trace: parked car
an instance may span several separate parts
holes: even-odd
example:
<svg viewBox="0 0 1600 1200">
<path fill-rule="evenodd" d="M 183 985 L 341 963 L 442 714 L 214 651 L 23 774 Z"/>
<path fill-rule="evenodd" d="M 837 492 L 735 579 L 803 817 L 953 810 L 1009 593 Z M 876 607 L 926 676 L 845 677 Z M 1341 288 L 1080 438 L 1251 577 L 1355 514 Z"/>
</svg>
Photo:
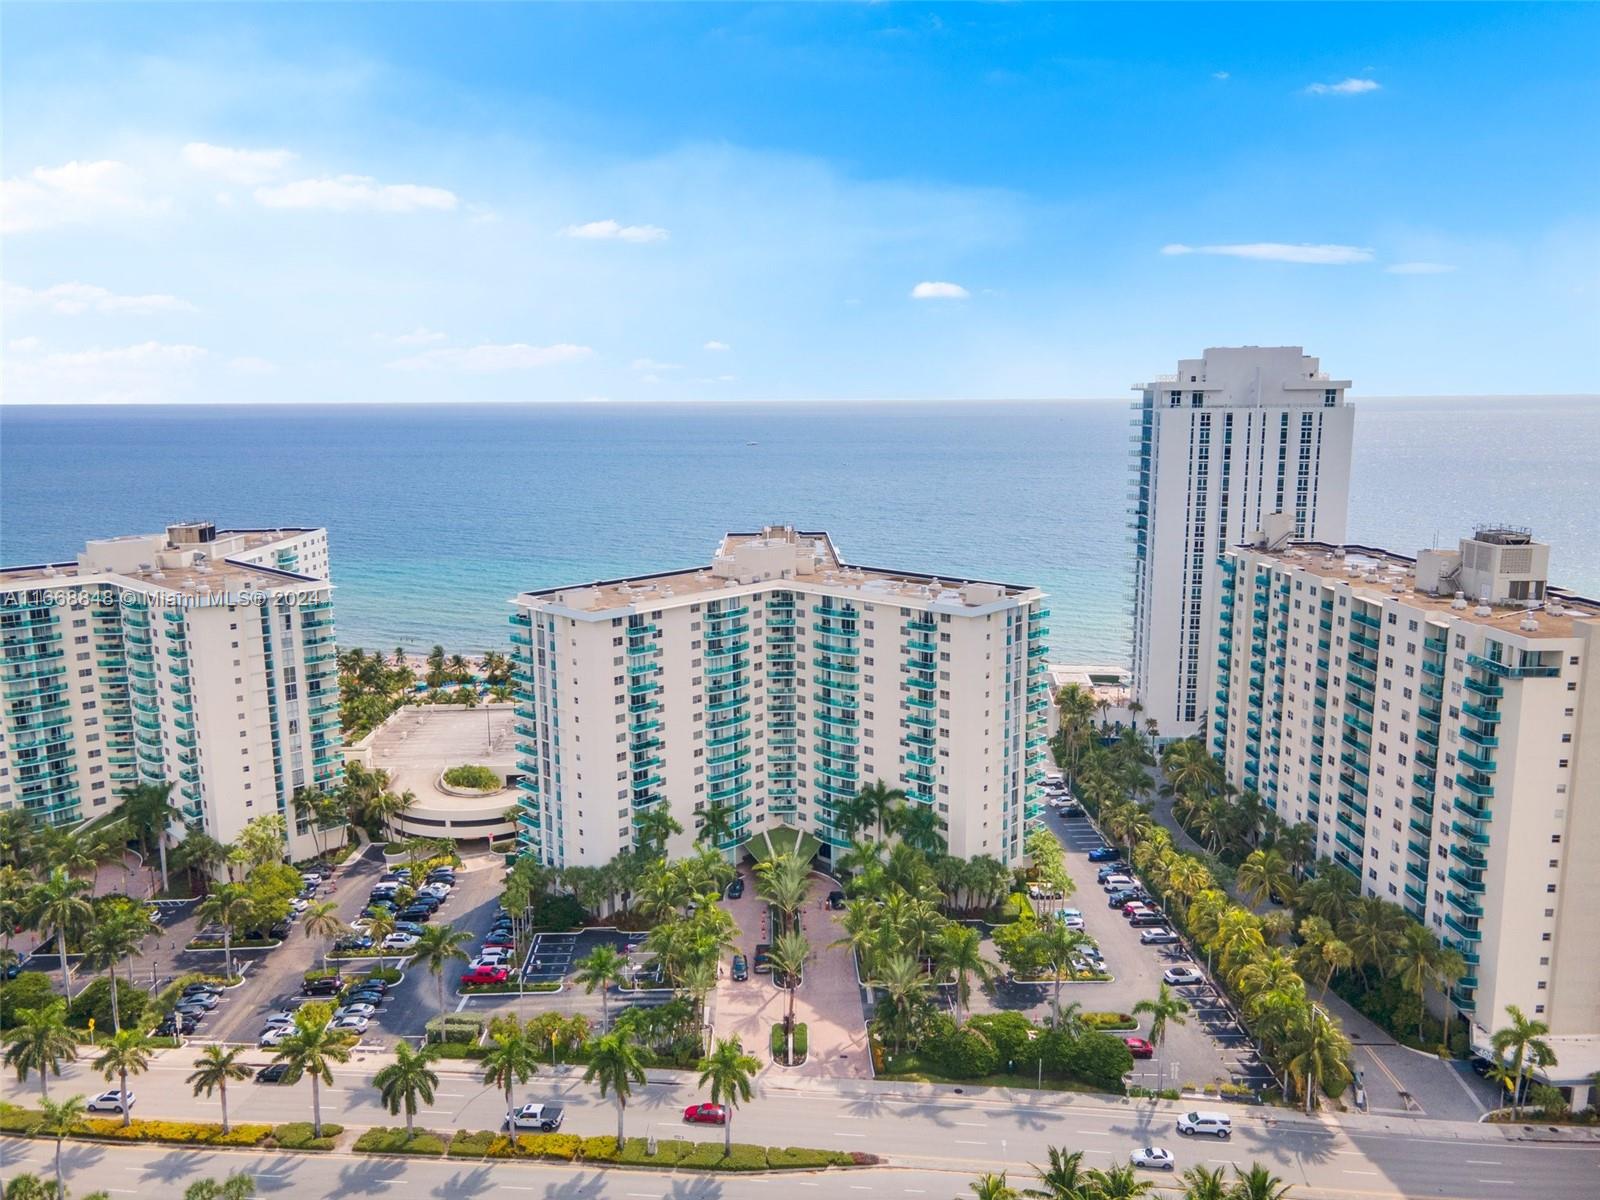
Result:
<svg viewBox="0 0 1600 1200">
<path fill-rule="evenodd" d="M 1126 874 L 1126 865 L 1120 862 L 1114 862 L 1100 868 L 1097 874 L 1097 882 L 1103 886 L 1112 875 Z"/>
<path fill-rule="evenodd" d="M 684 1121 L 688 1123 L 722 1125 L 726 1123 L 727 1117 L 727 1110 L 723 1105 L 708 1102 L 689 1105 L 684 1111 Z"/>
<path fill-rule="evenodd" d="M 415 905 L 399 912 L 397 918 L 405 921 L 426 923 L 431 920 L 433 911 L 430 907 Z"/>
<path fill-rule="evenodd" d="M 1135 881 L 1130 877 L 1124 874 L 1115 874 L 1106 878 L 1102 883 L 1103 890 L 1109 893 L 1132 888 L 1137 886 Z"/>
<path fill-rule="evenodd" d="M 258 1047 L 267 1048 L 278 1046 L 295 1032 L 292 1026 L 272 1026 L 263 1031 L 258 1041 Z"/>
<path fill-rule="evenodd" d="M 343 1004 L 365 1004 L 375 1006 L 381 1005 L 385 998 L 384 993 L 371 988 L 360 988 L 347 993 L 343 998 Z"/>
<path fill-rule="evenodd" d="M 334 1019 L 328 1027 L 336 1031 L 347 1032 L 364 1033 L 370 1024 L 367 1017 L 355 1015 L 348 1015 Z"/>
<path fill-rule="evenodd" d="M 1059 812 L 1062 817 L 1067 818 L 1075 818 L 1085 816 L 1085 811 L 1079 803 L 1069 800 L 1060 807 Z"/>
<path fill-rule="evenodd" d="M 1116 860 L 1121 857 L 1121 850 L 1108 846 L 1102 846 L 1088 853 L 1089 862 L 1104 863 Z"/>
<path fill-rule="evenodd" d="M 1175 1168 L 1175 1159 L 1171 1152 L 1155 1146 L 1134 1150 L 1130 1156 L 1130 1162 L 1133 1167 L 1172 1172 Z"/>
<path fill-rule="evenodd" d="M 1176 944 L 1179 940 L 1178 935 L 1169 928 L 1162 927 L 1146 928 L 1140 938 L 1142 944 L 1153 945 Z"/>
<path fill-rule="evenodd" d="M 199 981 L 195 981 L 185 985 L 181 993 L 184 996 L 204 993 L 219 996 L 223 993 L 223 989 L 220 985 Z"/>
<path fill-rule="evenodd" d="M 341 1017 L 352 1016 L 370 1017 L 376 1013 L 377 1009 L 375 1005 L 369 1003 L 357 1001 L 347 1001 L 335 1010 L 333 1015 L 336 1019 Z"/>
<path fill-rule="evenodd" d="M 827 898 L 828 908 L 838 911 L 843 910 L 846 905 L 846 898 L 844 892 L 840 890 L 831 890 Z"/>
<path fill-rule="evenodd" d="M 1122 912 L 1125 918 L 1152 911 L 1152 907 L 1142 899 L 1135 898 L 1128 901 L 1122 905 Z"/>
<path fill-rule="evenodd" d="M 758 943 L 755 948 L 753 959 L 753 969 L 755 973 L 771 973 L 772 967 L 770 953 L 772 945 L 765 943 Z"/>
<path fill-rule="evenodd" d="M 1163 979 L 1167 984 L 1178 986 L 1197 984 L 1203 982 L 1203 975 L 1197 967 L 1182 965 L 1169 968 L 1163 972 Z"/>
<path fill-rule="evenodd" d="M 488 968 L 505 966 L 508 960 L 506 954 L 496 951 L 487 951 L 469 962 L 467 970 L 476 970 L 482 968 Z"/>
<path fill-rule="evenodd" d="M 364 934 L 355 934 L 338 939 L 334 944 L 334 950 L 346 952 L 372 949 L 374 943 L 372 938 Z"/>
<path fill-rule="evenodd" d="M 1071 930 L 1081 931 L 1086 928 L 1085 919 L 1080 915 L 1070 915 L 1063 913 L 1057 915 L 1061 923 L 1067 928 Z"/>
<path fill-rule="evenodd" d="M 331 976 L 305 981 L 302 986 L 302 993 L 308 996 L 330 996 L 335 995 L 343 989 L 344 983 L 338 976 Z"/>
<path fill-rule="evenodd" d="M 745 956 L 741 954 L 735 954 L 732 959 L 731 970 L 732 981 L 739 982 L 747 981 L 749 976 L 748 962 Z"/>
<path fill-rule="evenodd" d="M 726 895 L 730 899 L 738 899 L 742 897 L 744 893 L 745 887 L 744 878 L 741 876 L 735 878 L 727 887 Z"/>
<path fill-rule="evenodd" d="M 269 1013 L 264 1020 L 264 1025 L 269 1028 L 276 1027 L 292 1027 L 295 1022 L 295 1010 L 283 1009 Z"/>
<path fill-rule="evenodd" d="M 1135 1036 L 1130 1036 L 1123 1039 L 1133 1057 L 1137 1059 L 1150 1059 L 1154 1057 L 1155 1050 L 1153 1044 L 1144 1038 Z"/>
<path fill-rule="evenodd" d="M 412 933 L 396 931 L 385 938 L 382 944 L 382 948 L 388 950 L 407 950 L 414 946 L 419 939 L 417 935 Z"/>
<path fill-rule="evenodd" d="M 552 1132 L 559 1129 L 564 1119 L 564 1107 L 558 1104 L 536 1103 L 526 1103 L 512 1114 L 509 1123 L 516 1130 L 534 1130 L 546 1132 Z"/>
<path fill-rule="evenodd" d="M 1129 923 L 1132 928 L 1147 929 L 1164 925 L 1167 920 L 1166 915 L 1154 909 L 1133 914 L 1129 918 Z"/>
<path fill-rule="evenodd" d="M 136 1093 L 129 1091 L 126 1095 L 117 1089 L 101 1093 L 88 1100 L 84 1106 L 86 1112 L 108 1112 L 121 1114 L 131 1111 L 136 1101 Z"/>
<path fill-rule="evenodd" d="M 199 1023 L 198 1019 L 187 1015 L 174 1013 L 163 1019 L 156 1027 L 154 1032 L 157 1036 L 168 1037 L 173 1037 L 192 1034 L 198 1030 Z"/>
<path fill-rule="evenodd" d="M 289 1071 L 288 1063 L 272 1063 L 258 1071 L 255 1076 L 255 1082 L 265 1084 L 278 1084 L 283 1082 Z"/>
<path fill-rule="evenodd" d="M 505 983 L 509 977 L 509 972 L 504 966 L 496 966 L 492 967 L 484 966 L 469 971 L 460 975 L 460 984 L 468 986 Z"/>
<path fill-rule="evenodd" d="M 409 921 L 402 920 L 395 923 L 394 932 L 411 934 L 420 937 L 423 931 L 423 927 L 419 924 Z"/>
</svg>

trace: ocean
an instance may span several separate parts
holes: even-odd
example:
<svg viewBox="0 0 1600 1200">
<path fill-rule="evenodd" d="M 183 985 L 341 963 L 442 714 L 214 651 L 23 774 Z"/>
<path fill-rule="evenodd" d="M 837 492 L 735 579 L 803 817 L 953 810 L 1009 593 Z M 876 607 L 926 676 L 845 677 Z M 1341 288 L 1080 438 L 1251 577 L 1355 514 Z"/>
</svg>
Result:
<svg viewBox="0 0 1600 1200">
<path fill-rule="evenodd" d="M 831 532 L 844 557 L 860 564 L 1040 585 L 1052 594 L 1052 659 L 1080 663 L 1125 663 L 1130 649 L 1130 552 L 1126 528 L 1131 412 L 1125 401 L 934 403 L 0 407 L 0 563 L 70 559 L 89 537 L 158 530 L 173 520 L 204 518 L 223 526 L 324 525 L 329 530 L 340 644 L 473 651 L 506 645 L 508 601 L 519 590 L 706 563 L 722 531 L 782 522 Z M 1522 524 L 1551 544 L 1554 581 L 1589 595 L 1600 593 L 1600 527 L 1592 509 L 1600 488 L 1600 398 L 1480 398 L 1358 400 L 1349 538 L 1410 553 L 1425 545 L 1451 545 L 1476 522 Z"/>
</svg>

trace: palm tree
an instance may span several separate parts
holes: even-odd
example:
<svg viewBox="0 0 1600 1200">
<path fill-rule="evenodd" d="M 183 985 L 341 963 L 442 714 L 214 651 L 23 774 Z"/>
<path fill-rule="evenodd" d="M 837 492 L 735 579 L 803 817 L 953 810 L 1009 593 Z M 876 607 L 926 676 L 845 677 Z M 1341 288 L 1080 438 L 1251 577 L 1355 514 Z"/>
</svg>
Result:
<svg viewBox="0 0 1600 1200">
<path fill-rule="evenodd" d="M 634 1084 L 644 1084 L 645 1074 L 637 1047 L 621 1031 L 604 1034 L 591 1045 L 589 1062 L 583 1077 L 585 1082 L 597 1083 L 603 1099 L 610 1090 L 615 1097 L 617 1108 L 617 1141 L 620 1146 L 625 1139 L 624 1134 L 625 1109 Z"/>
<path fill-rule="evenodd" d="M 810 863 L 791 854 L 782 853 L 757 864 L 755 870 L 755 886 L 758 894 L 779 910 L 782 920 L 781 928 L 787 930 L 796 915 L 804 905 L 810 889 Z"/>
<path fill-rule="evenodd" d="M 39 1071 L 42 1096 L 48 1100 L 48 1074 L 61 1076 L 61 1063 L 75 1061 L 77 1057 L 77 1040 L 66 1024 L 66 1003 L 58 999 L 40 1008 L 19 1010 L 14 1013 L 14 1025 L 6 1034 L 5 1063 L 17 1070 L 19 1083 L 25 1083 L 30 1070 Z"/>
<path fill-rule="evenodd" d="M 122 794 L 124 817 L 138 838 L 145 853 L 147 862 L 152 844 L 156 849 L 159 857 L 162 891 L 167 892 L 169 888 L 166 845 L 171 825 L 179 819 L 179 813 L 170 796 L 174 784 L 170 781 L 162 784 L 141 783 L 125 789 Z"/>
<path fill-rule="evenodd" d="M 1033 949 L 1050 967 L 1054 983 L 1052 1007 L 1055 1019 L 1059 1021 L 1061 1014 L 1061 986 L 1072 973 L 1072 959 L 1094 943 L 1084 931 L 1068 929 L 1062 922 L 1052 920 L 1033 935 Z"/>
<path fill-rule="evenodd" d="M 302 914 L 302 926 L 304 934 L 307 938 L 318 937 L 326 939 L 336 938 L 344 934 L 348 928 L 339 916 L 337 902 L 330 900 L 316 902 L 309 905 Z M 324 965 L 326 960 L 324 951 Z"/>
<path fill-rule="evenodd" d="M 711 1102 L 723 1105 L 727 1110 L 725 1122 L 725 1153 L 731 1152 L 731 1131 L 734 1111 L 740 1103 L 748 1101 L 752 1094 L 751 1082 L 761 1064 L 753 1057 L 745 1053 L 738 1037 L 719 1039 L 710 1054 L 701 1061 L 699 1084 L 703 1088 L 709 1084 Z"/>
<path fill-rule="evenodd" d="M 197 908 L 195 914 L 200 924 L 215 923 L 222 927 L 225 959 L 225 973 L 228 978 L 233 978 L 231 940 L 235 930 L 247 926 L 255 917 L 258 905 L 245 884 L 226 883 L 217 887 Z"/>
<path fill-rule="evenodd" d="M 1298 891 L 1296 898 L 1297 909 L 1321 917 L 1336 929 L 1342 928 L 1349 916 L 1351 908 L 1358 895 L 1359 885 L 1348 873 L 1335 869 L 1306 882 Z"/>
<path fill-rule="evenodd" d="M 73 1096 L 58 1102 L 44 1098 L 41 1102 L 42 1119 L 39 1125 L 39 1131 L 53 1137 L 55 1141 L 54 1165 L 56 1188 L 56 1196 L 64 1200 L 67 1195 L 64 1182 L 61 1158 L 62 1144 L 65 1137 L 79 1128 L 85 1115 L 85 1102 L 83 1096 Z"/>
<path fill-rule="evenodd" d="M 1253 1163 L 1247 1172 L 1234 1165 L 1236 1181 L 1228 1195 L 1228 1200 L 1287 1200 L 1291 1187 L 1258 1163 Z"/>
<path fill-rule="evenodd" d="M 197 1180 L 187 1187 L 183 1195 L 183 1200 L 252 1200 L 256 1192 L 254 1178 L 247 1174 L 233 1174 L 221 1182 L 208 1178 Z"/>
<path fill-rule="evenodd" d="M 138 1028 L 130 1028 L 115 1033 L 104 1051 L 94 1062 L 94 1067 L 102 1073 L 109 1082 L 114 1075 L 118 1078 L 120 1093 L 125 1099 L 129 1094 L 128 1077 L 142 1073 L 149 1068 L 152 1040 Z M 127 1128 L 131 1122 L 131 1107 L 124 1103 L 123 1124 Z"/>
<path fill-rule="evenodd" d="M 1405 929 L 1399 946 L 1394 953 L 1390 969 L 1395 979 L 1404 987 L 1416 993 L 1419 1003 L 1418 1037 L 1422 1037 L 1426 1012 L 1425 1003 L 1426 989 L 1431 985 L 1442 991 L 1451 986 L 1466 973 L 1466 963 L 1458 951 L 1442 945 L 1422 924 L 1410 923 Z"/>
<path fill-rule="evenodd" d="M 1230 1200 L 1230 1193 L 1223 1168 L 1207 1168 L 1200 1165 L 1184 1171 L 1180 1177 L 1185 1187 L 1182 1200 Z"/>
<path fill-rule="evenodd" d="M 1088 1200 L 1086 1190 L 1086 1175 L 1082 1167 L 1083 1152 L 1066 1150 L 1053 1146 L 1048 1148 L 1049 1164 L 1048 1168 L 1032 1167 L 1041 1187 L 1023 1189 L 1023 1195 L 1038 1200 Z"/>
<path fill-rule="evenodd" d="M 1316 1104 L 1316 1094 L 1319 1089 L 1330 1097 L 1339 1094 L 1351 1079 L 1349 1061 L 1351 1048 L 1349 1040 L 1339 1027 L 1320 1007 L 1305 1004 L 1286 1030 L 1287 1071 L 1303 1094 L 1306 1114 L 1311 1116 Z"/>
<path fill-rule="evenodd" d="M 223 1131 L 225 1135 L 230 1131 L 226 1089 L 229 1082 L 240 1082 L 250 1077 L 251 1069 L 237 1060 L 244 1051 L 240 1048 L 228 1049 L 219 1044 L 213 1044 L 205 1047 L 194 1063 L 196 1070 L 185 1079 L 191 1085 L 193 1094 L 198 1097 L 202 1093 L 209 1097 L 214 1090 L 218 1092 L 221 1105 Z"/>
<path fill-rule="evenodd" d="M 372 1079 L 388 1112 L 392 1115 L 404 1109 L 408 1141 L 415 1137 L 414 1118 L 421 1103 L 433 1103 L 439 1076 L 430 1067 L 441 1051 L 437 1045 L 426 1045 L 414 1051 L 403 1038 L 395 1046 L 395 1061 L 379 1070 Z"/>
<path fill-rule="evenodd" d="M 882 779 L 875 779 L 869 784 L 863 786 L 857 798 L 861 803 L 862 811 L 871 813 L 876 823 L 879 840 L 883 840 L 892 814 L 897 805 L 905 801 L 906 795 L 903 789 L 891 787 Z"/>
<path fill-rule="evenodd" d="M 56 944 L 66 999 L 69 1006 L 73 998 L 67 939 L 87 926 L 93 918 L 93 908 L 83 894 L 90 892 L 90 884 L 72 877 L 64 868 L 55 867 L 32 894 L 28 905 L 31 924 L 42 931 L 49 930 Z"/>
<path fill-rule="evenodd" d="M 968 1185 L 976 1200 L 1017 1200 L 1018 1192 L 1008 1184 L 1006 1172 L 986 1173 Z"/>
<path fill-rule="evenodd" d="M 599 988 L 602 998 L 602 1030 L 610 1030 L 608 994 L 611 987 L 620 983 L 624 978 L 627 966 L 627 959 L 612 946 L 602 944 L 577 963 L 573 979 L 585 985 L 586 994 L 592 994 Z"/>
<path fill-rule="evenodd" d="M 700 824 L 696 832 L 695 842 L 717 847 L 733 837 L 733 810 L 729 805 L 719 802 L 711 803 L 700 815 Z"/>
<path fill-rule="evenodd" d="M 929 983 L 919 961 L 909 953 L 891 953 L 882 956 L 872 985 L 885 991 L 890 1024 L 895 1033 L 895 1054 L 899 1053 L 913 1013 L 928 991 Z"/>
<path fill-rule="evenodd" d="M 513 1019 L 494 1034 L 491 1047 L 483 1059 L 484 1080 L 487 1085 L 503 1087 L 506 1101 L 506 1118 L 514 1150 L 516 1136 L 513 1092 L 516 1085 L 524 1083 L 537 1072 L 539 1047 L 531 1030 Z"/>
<path fill-rule="evenodd" d="M 942 929 L 935 942 L 935 957 L 943 969 L 955 974 L 958 1016 L 963 1010 L 969 1015 L 970 988 L 969 977 L 974 975 L 981 980 L 987 979 L 993 968 L 981 952 L 982 938 L 979 931 L 970 926 L 951 922 Z"/>
<path fill-rule="evenodd" d="M 1146 1015 L 1150 1016 L 1149 1039 L 1158 1054 L 1159 1053 L 1168 1024 L 1186 1025 L 1185 1014 L 1190 1011 L 1189 1006 L 1183 999 L 1174 994 L 1168 984 L 1163 981 L 1159 985 L 1158 996 L 1152 1000 L 1148 999 L 1137 1002 L 1132 1009 L 1134 1015 Z M 1158 1091 L 1160 1083 L 1160 1075 L 1158 1066 Z"/>
<path fill-rule="evenodd" d="M 1094 1169 L 1088 1172 L 1088 1195 L 1095 1200 L 1136 1200 L 1149 1194 L 1154 1189 L 1152 1184 L 1139 1178 L 1131 1165 L 1123 1164 L 1104 1169 Z"/>
<path fill-rule="evenodd" d="M 429 925 L 425 928 L 412 949 L 415 961 L 425 964 L 437 983 L 440 1020 L 440 1039 L 443 1040 L 443 1018 L 445 1013 L 444 970 L 451 961 L 467 959 L 467 947 L 473 939 L 470 932 L 445 925 Z"/>
<path fill-rule="evenodd" d="M 1556 1064 L 1556 1056 L 1545 1038 L 1549 1033 L 1549 1025 L 1542 1021 L 1528 1019 L 1520 1006 L 1507 1004 L 1506 1011 L 1511 1023 L 1492 1034 L 1491 1043 L 1496 1057 L 1503 1060 L 1509 1051 L 1511 1056 L 1510 1067 L 1516 1082 L 1512 1105 L 1519 1116 L 1524 1095 L 1527 1069 L 1530 1065 L 1549 1067 Z"/>
<path fill-rule="evenodd" d="M 1277 848 L 1253 850 L 1240 864 L 1236 877 L 1239 890 L 1250 902 L 1252 907 L 1258 907 L 1272 895 L 1285 896 L 1293 889 L 1294 877 L 1288 861 Z"/>
<path fill-rule="evenodd" d="M 1364 978 L 1369 966 L 1382 971 L 1387 969 L 1400 942 L 1409 919 L 1401 909 L 1375 896 L 1360 897 L 1352 904 L 1350 914 L 1341 928 L 1342 939 L 1350 945 Z"/>
<path fill-rule="evenodd" d="M 945 846 L 944 825 L 930 803 L 909 803 L 897 810 L 894 825 L 901 842 L 929 855 L 943 852 Z"/>
<path fill-rule="evenodd" d="M 274 1058 L 287 1064 L 286 1082 L 295 1083 L 304 1075 L 310 1075 L 312 1086 L 314 1137 L 322 1137 L 320 1099 L 320 1084 L 333 1084 L 332 1065 L 348 1062 L 351 1056 L 350 1039 L 346 1033 L 332 1030 L 329 1024 L 331 1012 L 327 1004 L 311 1003 L 296 1011 L 293 1031 L 274 1051 Z"/>
<path fill-rule="evenodd" d="M 774 972 L 781 977 L 787 994 L 785 1022 L 786 1038 L 786 1061 L 792 1064 L 793 1054 L 795 997 L 811 947 L 805 936 L 797 930 L 790 930 L 778 936 L 772 944 L 769 954 Z"/>
<path fill-rule="evenodd" d="M 672 836 L 683 832 L 683 828 L 665 805 L 660 804 L 648 809 L 634 820 L 636 846 L 655 855 L 665 855 L 667 843 Z"/>
<path fill-rule="evenodd" d="M 144 922 L 129 920 L 122 911 L 115 910 L 103 915 L 101 919 L 89 928 L 84 943 L 84 961 L 86 968 L 92 971 L 105 970 L 109 988 L 114 1032 L 121 1031 L 120 1018 L 119 981 L 116 976 L 116 966 L 137 948 L 144 936 Z"/>
</svg>

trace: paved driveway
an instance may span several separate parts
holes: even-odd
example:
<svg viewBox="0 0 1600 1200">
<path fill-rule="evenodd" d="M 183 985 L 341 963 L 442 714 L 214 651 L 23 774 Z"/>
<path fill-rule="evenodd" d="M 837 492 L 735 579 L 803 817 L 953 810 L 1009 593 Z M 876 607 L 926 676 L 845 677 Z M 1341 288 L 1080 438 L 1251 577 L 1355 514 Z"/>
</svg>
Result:
<svg viewBox="0 0 1600 1200">
<path fill-rule="evenodd" d="M 861 992 L 848 951 L 832 944 L 844 936 L 836 913 L 826 907 L 826 895 L 838 885 L 821 874 L 812 875 L 809 900 L 800 914 L 801 928 L 811 944 L 811 954 L 795 997 L 795 1020 L 808 1024 L 808 1060 L 791 1071 L 798 1076 L 820 1078 L 870 1078 L 872 1074 Z M 749 980 L 737 984 L 726 970 L 718 983 L 713 1021 L 717 1037 L 737 1036 L 747 1051 L 768 1062 L 770 1031 L 773 1025 L 782 1023 L 787 994 L 773 984 L 771 975 L 751 973 Z M 756 944 L 770 941 L 766 903 L 755 894 L 753 873 L 742 868 L 746 886 L 742 898 L 722 901 L 739 927 L 738 950 L 751 959 Z"/>
</svg>

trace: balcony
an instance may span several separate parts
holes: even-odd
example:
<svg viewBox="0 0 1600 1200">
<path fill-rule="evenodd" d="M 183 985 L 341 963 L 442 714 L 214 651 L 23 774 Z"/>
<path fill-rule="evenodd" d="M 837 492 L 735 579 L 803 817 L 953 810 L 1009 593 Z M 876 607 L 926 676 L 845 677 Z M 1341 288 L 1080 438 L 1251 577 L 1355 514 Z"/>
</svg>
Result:
<svg viewBox="0 0 1600 1200">
<path fill-rule="evenodd" d="M 1485 734 L 1468 726 L 1463 725 L 1460 730 L 1461 736 L 1468 742 L 1484 748 L 1498 748 L 1499 744 L 1498 737 Z"/>
<path fill-rule="evenodd" d="M 1447 890 L 1445 894 L 1448 903 L 1466 916 L 1476 919 L 1481 919 L 1483 915 L 1483 909 L 1477 902 L 1452 890 Z"/>
<path fill-rule="evenodd" d="M 1494 786 L 1492 781 L 1475 779 L 1463 773 L 1457 773 L 1455 780 L 1456 784 L 1472 794 L 1481 798 L 1490 798 L 1494 796 Z"/>
<path fill-rule="evenodd" d="M 1489 699 L 1497 699 L 1504 697 L 1504 689 L 1500 684 L 1481 680 L 1475 677 L 1469 676 L 1463 680 L 1463 684 L 1469 691 Z"/>
<path fill-rule="evenodd" d="M 1538 663 L 1526 663 L 1515 665 L 1486 658 L 1473 654 L 1468 654 L 1467 659 L 1470 666 L 1483 670 L 1503 678 L 1519 678 L 1552 677 L 1558 676 L 1560 672 L 1559 666 L 1549 666 Z"/>
<path fill-rule="evenodd" d="M 1474 877 L 1466 872 L 1455 868 L 1451 868 L 1447 870 L 1447 877 L 1472 894 L 1482 895 L 1486 892 L 1486 886 L 1482 880 Z"/>
<path fill-rule="evenodd" d="M 1363 853 L 1362 847 L 1347 836 L 1342 830 L 1335 832 L 1335 841 L 1352 854 L 1358 863 Z M 1351 867 L 1359 876 L 1359 868 Z"/>
<path fill-rule="evenodd" d="M 1471 869 L 1480 870 L 1486 869 L 1487 865 L 1486 858 L 1475 850 L 1453 843 L 1450 847 L 1450 856 L 1454 859 L 1461 862 Z"/>
<path fill-rule="evenodd" d="M 1444 916 L 1445 925 L 1459 936 L 1470 942 L 1481 942 L 1482 934 L 1479 929 L 1469 926 L 1456 919 L 1454 915 L 1447 912 Z"/>
<path fill-rule="evenodd" d="M 1403 887 L 1404 894 L 1416 904 L 1424 908 L 1426 907 L 1426 894 L 1425 890 L 1407 882 Z"/>
<path fill-rule="evenodd" d="M 1408 825 L 1411 830 L 1425 838 L 1431 838 L 1432 828 L 1428 821 L 1413 817 L 1408 819 Z M 1426 855 L 1427 851 L 1425 846 L 1420 852 Z"/>
<path fill-rule="evenodd" d="M 1465 797 L 1457 797 L 1454 801 L 1454 808 L 1471 820 L 1485 822 L 1492 820 L 1492 813 L 1486 804 L 1478 804 Z"/>
<path fill-rule="evenodd" d="M 1486 724 L 1496 724 L 1502 719 L 1502 714 L 1495 708 L 1481 706 L 1475 703 L 1468 702 L 1461 705 L 1461 711 L 1466 715 Z"/>
<path fill-rule="evenodd" d="M 1488 834 L 1482 833 L 1459 821 L 1452 820 L 1450 827 L 1453 833 L 1462 838 L 1472 845 L 1486 847 L 1490 845 L 1491 840 Z"/>
</svg>

